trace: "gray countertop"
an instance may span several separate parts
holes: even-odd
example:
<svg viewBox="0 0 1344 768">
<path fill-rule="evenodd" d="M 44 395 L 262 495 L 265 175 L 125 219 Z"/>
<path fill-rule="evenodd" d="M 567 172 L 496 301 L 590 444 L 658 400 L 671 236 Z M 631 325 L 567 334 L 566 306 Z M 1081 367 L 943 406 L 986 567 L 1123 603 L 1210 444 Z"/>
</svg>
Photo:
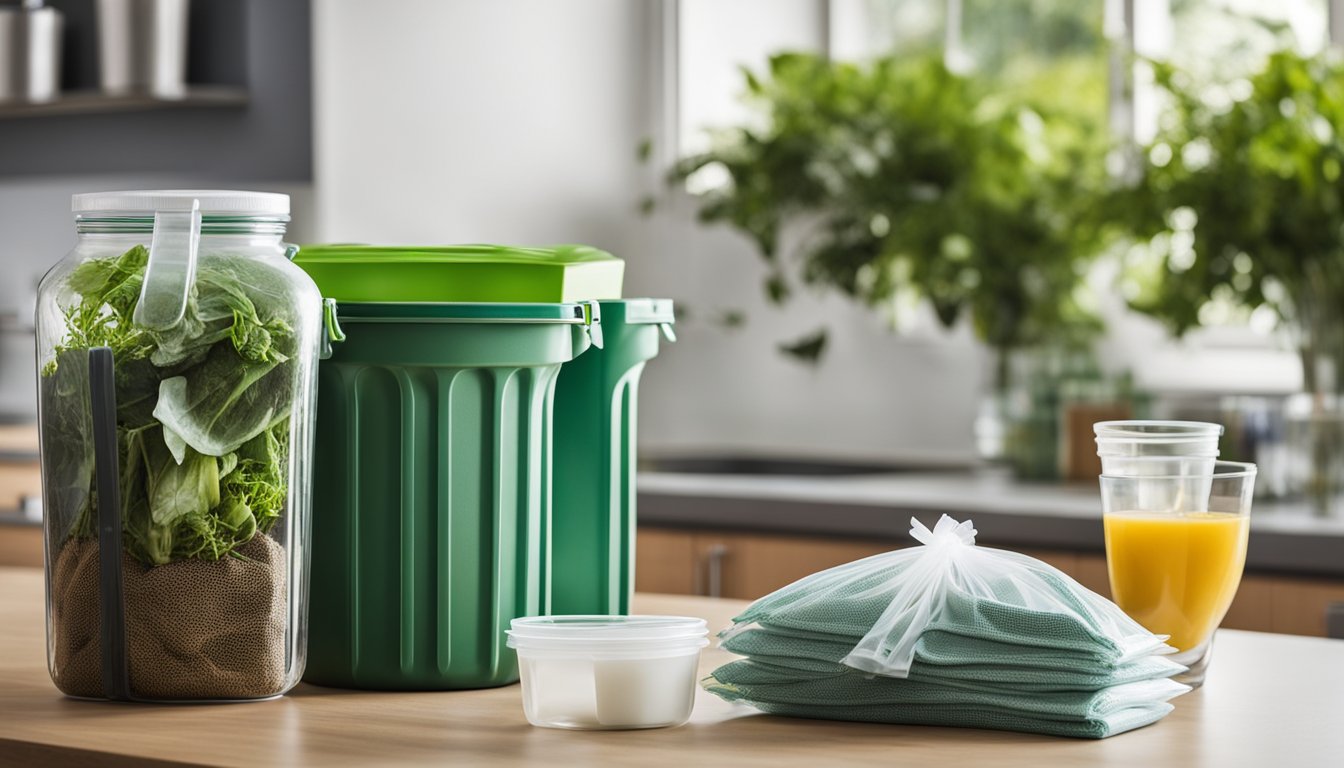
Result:
<svg viewBox="0 0 1344 768">
<path fill-rule="evenodd" d="M 981 542 L 993 545 L 1048 548 L 1101 552 L 1104 548 L 1099 493 L 1095 486 L 1021 483 L 1000 470 L 830 477 L 725 475 L 643 472 L 637 478 L 639 523 L 656 526 L 708 528 L 907 541 L 911 515 L 931 526 L 940 514 L 973 519 Z M 1344 517 L 1318 518 L 1305 505 L 1258 500 L 1252 511 L 1247 565 L 1250 570 L 1344 577 Z"/>
</svg>

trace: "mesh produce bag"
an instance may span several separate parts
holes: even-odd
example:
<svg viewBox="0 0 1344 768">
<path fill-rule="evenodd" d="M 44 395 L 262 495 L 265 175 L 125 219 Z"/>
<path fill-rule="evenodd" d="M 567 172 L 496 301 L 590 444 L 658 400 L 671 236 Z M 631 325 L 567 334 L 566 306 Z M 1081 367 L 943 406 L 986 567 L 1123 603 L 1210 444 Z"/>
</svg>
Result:
<svg viewBox="0 0 1344 768">
<path fill-rule="evenodd" d="M 801 638 L 852 642 L 843 664 L 876 675 L 900 678 L 909 677 L 922 637 L 926 637 L 927 662 L 953 664 L 988 658 L 1003 664 L 1001 656 L 1014 657 L 1026 665 L 1058 665 L 1072 660 L 1086 667 L 1111 668 L 1150 654 L 1174 651 L 1111 603 L 1049 565 L 1019 553 L 974 546 L 975 529 L 970 521 L 959 523 L 944 515 L 931 531 L 913 518 L 911 533 L 923 546 L 885 553 L 814 574 L 757 601 L 735 619 L 733 627 L 721 636 L 727 643 L 736 635 L 758 626 L 790 633 Z"/>
<path fill-rule="evenodd" d="M 989 691 L 865 675 L 846 668 L 833 673 L 805 672 L 751 658 L 732 662 L 718 669 L 706 684 L 708 690 L 728 700 L 744 700 L 768 713 L 823 719 L 848 719 L 899 724 L 953 725 L 1036 732 L 1054 735 L 1101 738 L 1155 722 L 1173 709 L 1168 700 L 1190 689 L 1168 679 L 1153 679 L 1116 685 L 1093 691 L 1036 692 L 1027 697 L 1011 691 Z"/>
<path fill-rule="evenodd" d="M 915 659 L 908 675 L 908 680 L 971 688 L 977 690 L 1022 692 L 1091 691 L 1122 684 L 1169 677 L 1185 670 L 1182 665 L 1161 656 L 1145 656 L 1109 667 L 1081 664 L 1052 664 L 1048 654 L 1035 654 L 1033 664 L 1003 662 L 1020 660 L 997 648 L 995 643 L 959 643 L 960 652 L 930 642 L 927 634 L 916 646 Z M 854 644 L 778 634 L 765 628 L 756 628 L 738 634 L 722 642 L 722 647 L 731 652 L 792 670 L 834 675 L 844 672 L 867 675 L 841 664 Z M 932 644 L 943 652 L 938 661 L 930 661 L 925 648 Z"/>
<path fill-rule="evenodd" d="M 129 680 L 136 696 L 157 699 L 263 698 L 282 690 L 287 669 L 285 650 L 286 610 L 285 550 L 268 535 L 258 534 L 236 550 L 237 556 L 214 561 L 186 560 L 150 568 L 123 554 Z M 95 541 L 74 538 L 62 547 L 53 570 L 51 586 L 54 595 L 52 620 L 56 627 L 53 661 L 60 673 L 56 684 L 67 695 L 100 698 L 108 695 L 103 683 L 98 581 L 99 549 Z"/>
<path fill-rule="evenodd" d="M 977 727 L 1099 739 L 1153 723 L 1174 709 L 1168 700 L 1190 689 L 1168 678 L 1185 668 L 1161 655 L 1174 650 L 1125 615 L 1119 608 L 1052 567 L 1020 554 L 974 546 L 974 528 L 944 516 L 931 531 L 912 519 L 912 535 L 925 546 L 878 555 L 807 577 L 750 605 L 720 637 L 722 648 L 747 657 L 722 666 L 702 683 L 707 690 L 727 700 L 745 702 L 767 713 L 800 717 L 920 725 Z"/>
</svg>

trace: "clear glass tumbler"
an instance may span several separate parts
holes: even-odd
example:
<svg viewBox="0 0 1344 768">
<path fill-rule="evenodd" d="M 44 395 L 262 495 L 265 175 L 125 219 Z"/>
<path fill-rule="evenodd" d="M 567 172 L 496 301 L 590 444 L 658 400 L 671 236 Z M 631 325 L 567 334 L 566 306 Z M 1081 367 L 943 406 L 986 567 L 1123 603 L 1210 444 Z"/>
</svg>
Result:
<svg viewBox="0 0 1344 768">
<path fill-rule="evenodd" d="M 1129 615 L 1152 632 L 1169 636 L 1168 643 L 1178 650 L 1173 659 L 1190 669 L 1176 680 L 1195 686 L 1202 684 L 1210 660 L 1213 634 L 1230 606 L 1238 588 L 1244 566 L 1249 532 L 1249 520 L 1256 469 L 1252 463 L 1216 462 L 1211 476 L 1203 474 L 1127 477 L 1102 474 L 1100 479 L 1109 577 L 1114 601 Z"/>
</svg>

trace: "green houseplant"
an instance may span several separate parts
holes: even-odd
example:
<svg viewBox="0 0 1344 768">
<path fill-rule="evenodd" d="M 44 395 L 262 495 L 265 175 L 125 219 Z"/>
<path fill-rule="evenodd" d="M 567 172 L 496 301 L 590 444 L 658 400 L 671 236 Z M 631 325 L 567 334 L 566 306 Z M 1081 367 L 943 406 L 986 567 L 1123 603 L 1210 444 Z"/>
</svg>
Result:
<svg viewBox="0 0 1344 768">
<path fill-rule="evenodd" d="M 703 222 L 727 222 L 749 236 L 772 270 L 766 288 L 771 300 L 786 301 L 796 283 L 834 289 L 872 306 L 889 300 L 902 288 L 913 288 L 930 302 L 942 324 L 950 327 L 965 315 L 996 357 L 995 387 L 1007 385 L 1008 355 L 1015 349 L 1044 342 L 1085 338 L 1099 327 L 1078 297 L 1089 249 L 1080 242 L 1086 235 L 1073 225 L 1084 188 L 1100 179 L 1101 160 L 1076 122 L 1012 98 L 992 95 L 985 82 L 949 71 L 939 56 L 885 57 L 864 65 L 832 62 L 819 56 L 791 53 L 773 56 L 765 79 L 746 73 L 747 97 L 762 115 L 764 124 L 721 130 L 713 149 L 680 162 L 672 177 L 680 181 L 713 165 L 725 171 L 730 183 L 704 195 L 698 215 Z M 806 220 L 805 232 L 791 254 L 783 253 L 781 234 L 788 223 Z"/>
<path fill-rule="evenodd" d="M 993 388 L 1000 396 L 1008 390 L 1013 352 L 1041 346 L 1081 346 L 1101 328 L 1082 297 L 1093 232 L 1077 225 L 1088 196 L 1104 177 L 1100 131 L 1096 123 L 980 77 L 954 73 L 938 55 L 886 57 L 863 64 L 841 63 L 803 53 L 774 55 L 764 76 L 746 72 L 746 96 L 760 119 L 716 132 L 711 151 L 682 160 L 671 176 L 678 183 L 712 168 L 727 182 L 700 197 L 699 219 L 727 223 L 749 236 L 771 270 L 765 287 L 770 300 L 783 304 L 799 285 L 834 290 L 875 308 L 908 291 L 929 302 L 943 326 L 951 327 L 965 318 L 994 355 Z M 824 329 L 786 350 L 815 361 L 825 346 Z"/>
<path fill-rule="evenodd" d="M 1314 468 L 1306 490 L 1320 503 L 1327 503 L 1339 485 L 1335 469 L 1342 459 L 1338 401 L 1342 383 L 1337 368 L 1344 356 L 1344 141 L 1344 64 L 1335 53 L 1307 57 L 1284 49 L 1272 55 L 1256 75 L 1227 84 L 1203 87 L 1169 64 L 1154 63 L 1155 81 L 1170 98 L 1156 137 L 1142 149 L 1132 182 L 1110 196 L 1107 208 L 1113 223 L 1136 243 L 1129 266 L 1136 290 L 1131 306 L 1164 321 L 1177 335 L 1201 323 L 1201 314 L 1218 305 L 1270 310 L 1291 332 L 1302 360 L 1304 388 L 1313 396 L 1307 438 Z"/>
</svg>

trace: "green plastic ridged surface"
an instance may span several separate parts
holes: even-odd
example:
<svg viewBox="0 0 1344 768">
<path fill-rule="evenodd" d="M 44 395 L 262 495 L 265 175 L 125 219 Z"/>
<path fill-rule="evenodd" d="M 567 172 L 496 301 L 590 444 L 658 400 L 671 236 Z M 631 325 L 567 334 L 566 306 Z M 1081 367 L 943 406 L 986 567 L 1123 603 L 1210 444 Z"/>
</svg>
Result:
<svg viewBox="0 0 1344 768">
<path fill-rule="evenodd" d="M 604 342 L 603 349 L 593 349 L 563 367 L 556 389 L 555 430 L 567 450 L 556 451 L 554 462 L 552 610 L 556 614 L 629 614 L 634 585 L 636 497 L 635 488 L 638 384 L 646 362 L 658 355 L 661 325 L 673 322 L 670 300 L 638 299 L 600 302 Z"/>
<path fill-rule="evenodd" d="M 499 686 L 517 680 L 517 663 L 503 635 L 512 618 L 547 611 L 553 397 L 559 367 L 588 347 L 588 337 L 582 325 L 554 323 L 366 323 L 346 322 L 347 339 L 320 368 L 314 480 L 313 556 L 307 681 L 323 685 L 392 690 L 439 690 Z"/>
</svg>

